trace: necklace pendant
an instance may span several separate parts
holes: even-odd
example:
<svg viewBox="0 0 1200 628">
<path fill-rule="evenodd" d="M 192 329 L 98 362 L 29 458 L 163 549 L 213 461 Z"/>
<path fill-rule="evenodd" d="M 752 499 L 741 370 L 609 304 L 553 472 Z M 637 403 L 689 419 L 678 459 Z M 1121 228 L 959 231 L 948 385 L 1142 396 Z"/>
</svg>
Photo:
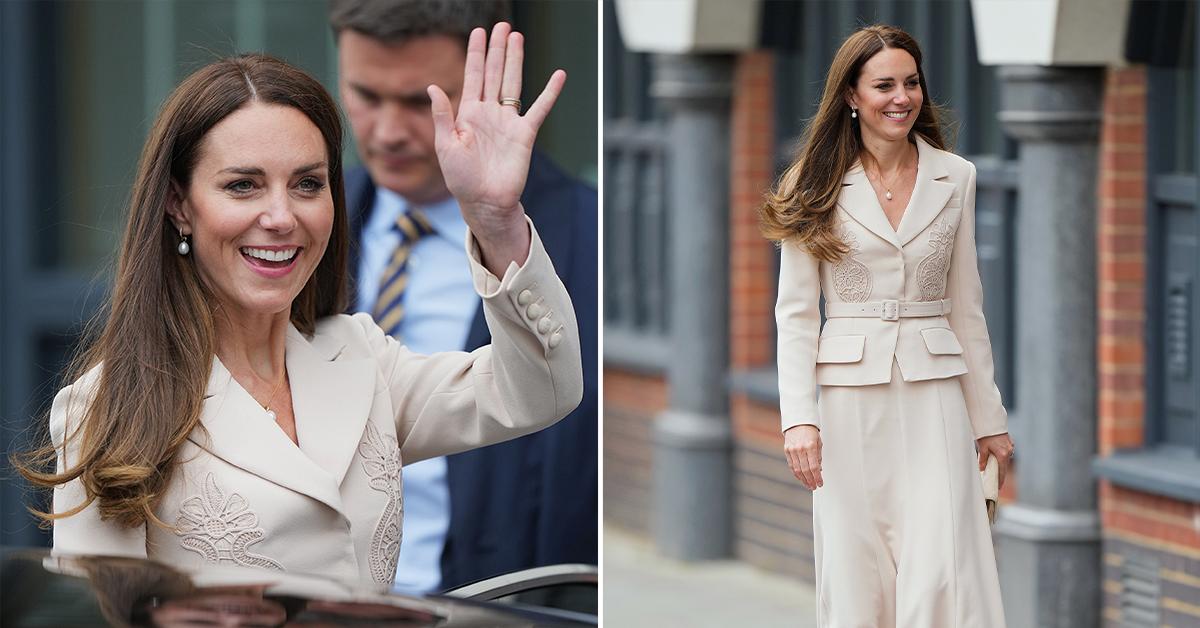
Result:
<svg viewBox="0 0 1200 628">
<path fill-rule="evenodd" d="M 885 199 L 889 201 L 893 199 L 893 195 L 891 191 L 887 190 L 886 192 L 885 190 Z"/>
<path fill-rule="evenodd" d="M 277 417 L 276 413 L 272 410 L 267 409 L 266 411 L 266 415 L 273 421 L 274 421 L 278 418 Z"/>
</svg>

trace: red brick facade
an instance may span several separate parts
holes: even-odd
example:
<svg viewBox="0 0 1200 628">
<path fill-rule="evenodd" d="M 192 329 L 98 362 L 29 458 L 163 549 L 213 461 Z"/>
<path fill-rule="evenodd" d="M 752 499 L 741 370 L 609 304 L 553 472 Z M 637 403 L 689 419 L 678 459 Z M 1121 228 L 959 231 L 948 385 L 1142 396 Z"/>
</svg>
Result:
<svg viewBox="0 0 1200 628">
<path fill-rule="evenodd" d="M 758 225 L 757 210 L 774 178 L 774 76 L 773 55 L 768 52 L 756 51 L 739 56 L 735 74 L 731 134 L 731 222 L 730 281 L 731 367 L 736 370 L 769 366 L 773 359 L 773 312 L 775 292 L 775 256 L 772 245 L 761 236 Z"/>
<path fill-rule="evenodd" d="M 605 519 L 632 531 L 649 534 L 653 508 L 651 496 L 652 476 L 652 456 L 651 427 L 654 417 L 667 408 L 667 387 L 663 378 L 638 375 L 614 368 L 604 368 L 603 463 L 603 506 Z"/>
<path fill-rule="evenodd" d="M 1102 456 L 1117 450 L 1145 445 L 1146 297 L 1144 286 L 1147 270 L 1146 125 L 1147 81 L 1144 67 L 1109 68 L 1106 79 L 1101 130 L 1097 237 L 1099 326 L 1098 335 L 1098 450 Z M 1156 608 L 1161 625 L 1200 625 L 1200 505 L 1125 488 L 1101 481 L 1099 495 L 1104 557 L 1104 625 L 1123 626 L 1126 594 L 1138 595 L 1137 584 L 1127 584 L 1134 574 L 1152 574 L 1158 590 Z"/>
<path fill-rule="evenodd" d="M 1146 74 L 1142 66 L 1109 70 L 1106 79 L 1100 147 L 1098 239 L 1097 243 L 1099 327 L 1098 350 L 1099 374 L 1099 451 L 1105 456 L 1114 449 L 1139 446 L 1143 442 L 1145 402 L 1145 305 L 1144 282 L 1146 271 L 1146 138 Z"/>
<path fill-rule="evenodd" d="M 776 253 L 773 245 L 760 234 L 757 211 L 774 180 L 776 167 L 774 57 L 770 51 L 756 51 L 740 55 L 735 74 L 731 132 L 731 227 L 730 276 L 731 368 L 738 373 L 774 366 L 774 304 L 776 292 Z M 734 428 L 734 552 L 739 559 L 764 568 L 813 582 L 811 494 L 792 477 L 783 459 L 778 407 L 751 399 L 744 393 L 735 391 L 731 398 L 731 417 Z"/>
</svg>

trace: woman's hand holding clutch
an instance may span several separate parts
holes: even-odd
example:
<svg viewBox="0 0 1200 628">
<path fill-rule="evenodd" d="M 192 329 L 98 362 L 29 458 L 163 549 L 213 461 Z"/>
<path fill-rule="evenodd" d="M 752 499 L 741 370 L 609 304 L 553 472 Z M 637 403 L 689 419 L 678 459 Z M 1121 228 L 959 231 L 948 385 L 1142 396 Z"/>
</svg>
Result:
<svg viewBox="0 0 1200 628">
<path fill-rule="evenodd" d="M 821 472 L 821 455 L 822 445 L 819 429 L 812 425 L 803 424 L 794 426 L 784 432 L 785 448 L 788 464 L 795 477 L 811 490 L 815 490 L 823 485 L 823 480 Z"/>
<path fill-rule="evenodd" d="M 977 446 L 979 471 L 985 471 L 989 456 L 994 456 L 998 463 L 998 486 L 1002 488 L 1005 481 L 1006 475 L 1014 453 L 1014 445 L 1008 433 L 1002 433 L 977 439 Z"/>
<path fill-rule="evenodd" d="M 522 116 L 520 110 L 523 54 L 523 35 L 511 31 L 509 23 L 499 23 L 494 28 L 488 45 L 484 29 L 475 29 L 470 35 L 464 72 L 463 93 L 456 113 L 449 98 L 441 88 L 432 85 L 428 88 L 435 128 L 435 146 L 446 187 L 458 201 L 465 220 L 480 247 L 484 264 L 496 277 L 502 277 L 509 263 L 523 264 L 529 249 L 530 235 L 519 200 L 525 185 L 536 135 L 563 87 L 567 75 L 561 70 L 555 71 L 541 94 Z"/>
</svg>

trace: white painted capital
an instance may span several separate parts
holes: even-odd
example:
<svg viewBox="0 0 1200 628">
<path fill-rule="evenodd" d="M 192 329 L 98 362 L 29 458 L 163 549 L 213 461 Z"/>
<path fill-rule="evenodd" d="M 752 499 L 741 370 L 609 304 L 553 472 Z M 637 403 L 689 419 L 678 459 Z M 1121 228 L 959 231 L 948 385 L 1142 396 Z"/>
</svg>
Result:
<svg viewBox="0 0 1200 628">
<path fill-rule="evenodd" d="M 637 52 L 668 53 L 710 53 L 749 50 L 757 47 L 762 4 L 761 0 L 616 0 L 616 10 L 621 36 L 627 49 Z"/>
</svg>

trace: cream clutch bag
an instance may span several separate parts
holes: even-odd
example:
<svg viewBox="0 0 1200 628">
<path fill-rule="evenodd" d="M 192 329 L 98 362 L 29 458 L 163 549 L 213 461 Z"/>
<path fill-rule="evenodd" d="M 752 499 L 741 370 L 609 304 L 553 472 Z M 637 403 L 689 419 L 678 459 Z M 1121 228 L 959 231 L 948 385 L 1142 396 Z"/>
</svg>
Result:
<svg viewBox="0 0 1200 628">
<path fill-rule="evenodd" d="M 981 473 L 984 498 L 988 516 L 990 523 L 995 524 L 997 502 L 998 504 L 999 490 L 998 463 L 994 456 L 989 456 L 985 468 Z"/>
</svg>

